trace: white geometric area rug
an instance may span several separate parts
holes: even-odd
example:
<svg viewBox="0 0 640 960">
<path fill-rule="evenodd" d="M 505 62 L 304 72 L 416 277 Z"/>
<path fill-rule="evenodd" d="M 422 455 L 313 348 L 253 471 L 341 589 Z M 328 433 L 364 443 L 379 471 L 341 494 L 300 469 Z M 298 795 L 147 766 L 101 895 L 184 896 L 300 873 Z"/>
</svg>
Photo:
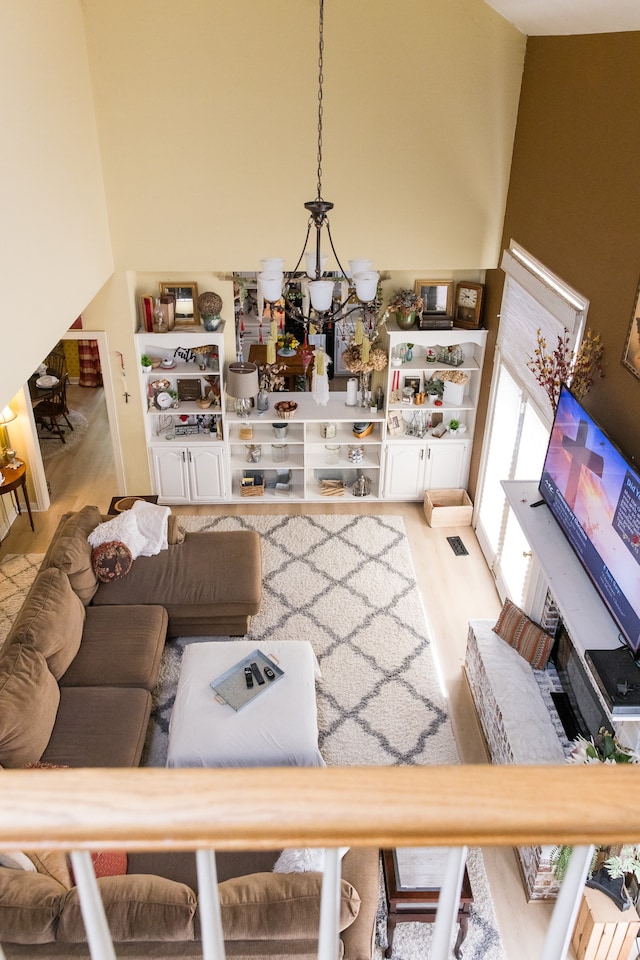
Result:
<svg viewBox="0 0 640 960">
<path fill-rule="evenodd" d="M 394 516 L 315 515 L 306 517 L 252 515 L 234 516 L 179 516 L 180 526 L 187 531 L 251 529 L 262 535 L 263 595 L 260 612 L 253 618 L 248 636 L 258 643 L 261 639 L 310 640 L 319 661 L 322 676 L 317 686 L 319 745 L 328 765 L 455 764 L 459 762 L 446 705 L 437 676 L 424 611 L 402 518 Z M 474 849 L 469 854 L 468 867 L 474 898 L 468 934 L 461 950 L 467 960 L 505 960 L 480 850 Z M 169 716 L 174 700 L 183 646 L 207 638 L 180 638 L 166 646 L 146 749 L 146 765 L 164 766 Z M 394 935 L 393 956 L 396 960 L 428 960 L 432 924 L 398 924 Z M 381 898 L 376 955 L 379 959 L 386 944 L 384 902 Z M 215 576 L 214 556 L 210 575 Z"/>
</svg>

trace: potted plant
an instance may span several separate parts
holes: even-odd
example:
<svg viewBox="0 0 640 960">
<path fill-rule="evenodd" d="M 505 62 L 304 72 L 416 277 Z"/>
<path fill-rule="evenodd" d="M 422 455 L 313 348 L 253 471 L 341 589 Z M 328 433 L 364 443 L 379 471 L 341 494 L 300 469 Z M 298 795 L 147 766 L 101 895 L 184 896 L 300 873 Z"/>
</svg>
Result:
<svg viewBox="0 0 640 960">
<path fill-rule="evenodd" d="M 142 370 L 143 373 L 147 373 L 151 372 L 152 368 L 152 360 L 147 354 L 143 354 L 140 359 Z"/>
<path fill-rule="evenodd" d="M 460 425 L 460 421 L 454 418 L 449 421 L 449 432 L 453 435 L 457 435 Z"/>
<path fill-rule="evenodd" d="M 172 404 L 174 408 L 178 407 L 180 402 L 178 396 L 177 390 L 173 389 L 168 389 L 168 393 L 172 399 L 173 403 Z"/>
<path fill-rule="evenodd" d="M 444 389 L 444 384 L 441 379 L 433 377 L 425 381 L 425 390 L 431 402 L 437 405 L 441 405 L 442 401 L 442 396 Z"/>
<path fill-rule="evenodd" d="M 640 845 L 623 845 L 618 847 L 602 846 L 596 847 L 589 874 L 587 885 L 602 891 L 613 900 L 620 909 L 624 909 L 631 899 L 637 900 L 640 880 Z M 640 763 L 640 755 L 622 744 L 613 733 L 601 728 L 596 736 L 587 740 L 580 736 L 573 741 L 573 750 L 566 760 L 571 763 Z M 566 873 L 573 847 L 565 844 L 554 847 L 551 856 L 551 864 L 555 877 L 562 882 Z"/>
</svg>

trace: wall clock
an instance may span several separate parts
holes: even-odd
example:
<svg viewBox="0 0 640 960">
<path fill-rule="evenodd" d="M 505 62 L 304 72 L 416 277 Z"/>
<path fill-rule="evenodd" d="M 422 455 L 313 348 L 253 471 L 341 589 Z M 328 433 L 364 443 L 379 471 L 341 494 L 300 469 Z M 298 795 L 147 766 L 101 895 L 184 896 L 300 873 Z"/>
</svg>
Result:
<svg viewBox="0 0 640 960">
<path fill-rule="evenodd" d="M 484 288 L 484 284 L 468 281 L 461 281 L 457 284 L 454 302 L 454 317 L 456 326 L 467 328 L 476 328 L 480 326 Z"/>
</svg>

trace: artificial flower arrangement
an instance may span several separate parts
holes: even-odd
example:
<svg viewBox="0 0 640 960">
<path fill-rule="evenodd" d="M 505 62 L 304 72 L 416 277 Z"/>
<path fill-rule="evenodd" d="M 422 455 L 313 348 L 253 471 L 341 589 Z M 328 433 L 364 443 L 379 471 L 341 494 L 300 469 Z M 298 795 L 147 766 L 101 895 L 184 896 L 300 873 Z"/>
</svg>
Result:
<svg viewBox="0 0 640 960">
<path fill-rule="evenodd" d="M 285 384 L 285 378 L 283 374 L 286 369 L 286 365 L 277 363 L 273 364 L 258 364 L 259 385 L 261 390 L 271 392 L 284 390 Z"/>
<path fill-rule="evenodd" d="M 448 381 L 455 384 L 464 385 L 468 382 L 468 374 L 462 371 L 456 370 L 437 370 L 433 372 L 432 377 L 441 381 Z"/>
<path fill-rule="evenodd" d="M 602 360 L 604 348 L 599 334 L 594 334 L 588 329 L 585 333 L 581 343 L 574 355 L 566 327 L 562 336 L 558 335 L 556 348 L 550 354 L 540 328 L 537 328 L 537 346 L 527 365 L 534 374 L 539 385 L 543 387 L 555 411 L 562 383 L 567 383 L 576 399 L 580 400 L 589 392 L 594 380 L 604 377 L 604 367 Z"/>
<path fill-rule="evenodd" d="M 423 309 L 423 300 L 414 291 L 407 289 L 401 289 L 394 292 L 389 302 L 388 309 L 391 312 L 406 314 L 415 312 L 420 313 Z"/>
<path fill-rule="evenodd" d="M 640 881 L 640 845 L 625 844 L 620 846 L 597 846 L 594 855 L 589 873 L 589 879 L 595 879 L 599 873 L 612 880 L 622 880 L 617 891 L 623 902 L 628 902 L 629 894 L 625 886 L 634 883 L 636 887 Z M 597 735 L 589 739 L 579 736 L 572 742 L 572 750 L 566 761 L 573 764 L 636 764 L 640 762 L 640 755 L 636 751 L 621 744 L 615 735 L 601 727 Z M 566 844 L 554 847 L 551 856 L 551 866 L 557 879 L 562 881 L 566 873 L 573 847 Z M 612 893 L 599 884 L 594 884 L 613 897 Z"/>
<path fill-rule="evenodd" d="M 277 347 L 280 351 L 282 349 L 289 350 L 295 350 L 300 346 L 299 342 L 292 333 L 288 333 L 279 334 L 277 341 Z"/>
</svg>

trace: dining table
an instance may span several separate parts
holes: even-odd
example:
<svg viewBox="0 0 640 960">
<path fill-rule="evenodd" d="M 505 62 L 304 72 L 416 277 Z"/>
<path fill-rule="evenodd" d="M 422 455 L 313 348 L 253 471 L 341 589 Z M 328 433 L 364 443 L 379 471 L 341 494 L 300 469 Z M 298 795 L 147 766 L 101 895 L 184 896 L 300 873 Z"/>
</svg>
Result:
<svg viewBox="0 0 640 960">
<path fill-rule="evenodd" d="M 313 368 L 313 360 L 305 366 L 300 347 L 292 354 L 283 356 L 278 350 L 275 363 L 283 366 L 282 375 L 289 391 L 295 391 L 298 378 L 305 377 L 307 384 L 307 390 L 311 390 L 311 383 Z M 259 367 L 267 363 L 267 344 L 251 344 L 249 354 L 249 361 L 255 364 Z"/>
</svg>

